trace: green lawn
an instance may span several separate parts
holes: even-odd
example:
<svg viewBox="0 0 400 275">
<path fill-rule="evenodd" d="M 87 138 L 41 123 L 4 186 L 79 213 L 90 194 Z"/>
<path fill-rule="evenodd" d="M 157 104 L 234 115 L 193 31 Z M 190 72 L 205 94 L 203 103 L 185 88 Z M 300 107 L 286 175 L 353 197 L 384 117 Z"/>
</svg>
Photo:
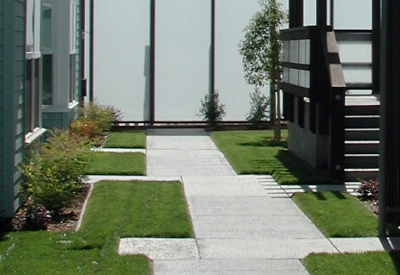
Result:
<svg viewBox="0 0 400 275">
<path fill-rule="evenodd" d="M 121 274 L 152 275 L 151 261 L 144 256 L 119 256 L 117 253 L 119 237 L 123 236 L 136 237 L 193 237 L 193 232 L 184 197 L 182 185 L 177 182 L 170 183 L 162 182 L 98 182 L 95 186 L 84 216 L 83 223 L 79 232 L 57 233 L 41 231 L 37 232 L 11 232 L 2 234 L 0 242 L 0 274 L 27 274 L 31 275 L 56 274 Z"/>
<path fill-rule="evenodd" d="M 92 154 L 92 159 L 90 164 L 88 168 L 87 174 L 92 175 L 146 175 L 146 159 L 144 154 L 138 153 L 114 153 L 96 152 Z"/>
<path fill-rule="evenodd" d="M 107 140 L 103 146 L 103 148 L 135 148 L 142 149 L 146 148 L 146 136 L 144 132 L 140 131 L 132 131 L 128 132 L 112 132 L 107 136 Z"/>
<path fill-rule="evenodd" d="M 378 232 L 378 218 L 360 202 L 357 199 L 346 193 L 338 192 L 324 192 L 322 193 L 298 193 L 293 196 L 293 199 L 303 212 L 307 215 L 326 237 L 360 237 L 377 236 Z"/>
<path fill-rule="evenodd" d="M 263 131 L 224 131 L 211 133 L 211 138 L 230 163 L 234 169 L 239 174 L 271 174 L 279 184 L 321 184 L 332 183 L 329 179 L 327 172 L 315 169 L 287 150 L 287 130 L 282 131 L 283 141 L 272 141 L 273 133 L 270 129 Z"/>
<path fill-rule="evenodd" d="M 358 254 L 312 254 L 306 257 L 303 261 L 303 263 L 311 275 L 334 275 L 338 274 L 343 275 L 386 275 L 391 275 L 400 274 L 400 252 L 394 252 L 390 253 L 386 252 L 368 252 L 370 253 Z"/>
</svg>

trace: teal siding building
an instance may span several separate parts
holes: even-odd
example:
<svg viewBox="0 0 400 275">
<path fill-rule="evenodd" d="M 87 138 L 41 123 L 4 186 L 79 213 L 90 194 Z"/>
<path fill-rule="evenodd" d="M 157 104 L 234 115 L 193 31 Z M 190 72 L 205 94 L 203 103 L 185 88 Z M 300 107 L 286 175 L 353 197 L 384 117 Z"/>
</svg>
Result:
<svg viewBox="0 0 400 275">
<path fill-rule="evenodd" d="M 44 133 L 49 129 L 56 128 L 68 128 L 72 120 L 76 118 L 81 99 L 82 59 L 81 39 L 82 34 L 81 25 L 81 11 L 83 0 L 0 0 L 0 217 L 12 217 L 21 205 L 20 190 L 23 179 L 18 167 L 36 141 L 41 141 Z"/>
<path fill-rule="evenodd" d="M 0 12 L 1 16 L 0 25 L 1 48 L 0 55 L 0 130 L 0 189 L 1 187 L 0 202 L 2 215 L 8 216 L 12 216 L 20 204 L 19 197 L 19 189 L 22 181 L 21 174 L 17 167 L 22 162 L 24 151 L 24 94 L 25 72 L 25 10 L 26 0 L 11 1 L 5 0 L 0 2 Z"/>
</svg>

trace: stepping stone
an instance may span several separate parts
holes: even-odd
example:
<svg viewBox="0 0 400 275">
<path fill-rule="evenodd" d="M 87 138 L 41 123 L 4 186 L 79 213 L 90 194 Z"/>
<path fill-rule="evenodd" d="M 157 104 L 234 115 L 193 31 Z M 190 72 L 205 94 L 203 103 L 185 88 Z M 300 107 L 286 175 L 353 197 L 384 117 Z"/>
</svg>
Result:
<svg viewBox="0 0 400 275">
<path fill-rule="evenodd" d="M 170 238 L 166 239 L 160 238 L 121 238 L 120 241 L 118 254 L 123 255 L 144 255 L 148 256 L 151 260 L 158 259 L 199 259 L 199 253 L 195 239 L 174 239 Z"/>
</svg>

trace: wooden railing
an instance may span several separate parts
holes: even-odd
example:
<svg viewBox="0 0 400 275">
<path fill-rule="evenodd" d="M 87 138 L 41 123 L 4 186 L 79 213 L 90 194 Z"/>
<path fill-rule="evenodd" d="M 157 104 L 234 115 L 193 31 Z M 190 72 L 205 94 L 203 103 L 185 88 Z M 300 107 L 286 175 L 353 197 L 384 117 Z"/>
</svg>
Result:
<svg viewBox="0 0 400 275">
<path fill-rule="evenodd" d="M 344 123 L 345 95 L 346 87 L 334 33 L 331 27 L 310 26 L 312 27 L 302 27 L 281 31 L 281 38 L 284 43 L 284 61 L 282 62 L 283 74 L 283 81 L 281 85 L 284 95 L 284 104 L 285 114 L 292 123 L 293 119 L 294 101 L 294 97 L 299 97 L 297 109 L 299 113 L 297 114 L 299 127 L 304 127 L 304 123 L 303 118 L 308 120 L 309 130 L 316 135 L 327 135 L 329 140 L 328 167 L 332 179 L 344 181 L 344 132 Z M 304 103 L 306 100 L 309 104 L 309 108 L 308 117 L 304 118 Z"/>
</svg>

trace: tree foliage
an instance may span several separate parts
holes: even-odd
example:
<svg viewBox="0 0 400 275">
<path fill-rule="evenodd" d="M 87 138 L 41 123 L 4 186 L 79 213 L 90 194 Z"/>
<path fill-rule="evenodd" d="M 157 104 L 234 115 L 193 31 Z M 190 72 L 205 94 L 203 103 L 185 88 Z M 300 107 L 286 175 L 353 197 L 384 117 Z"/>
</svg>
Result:
<svg viewBox="0 0 400 275">
<path fill-rule="evenodd" d="M 239 52 L 242 56 L 243 66 L 247 83 L 258 87 L 262 87 L 268 84 L 274 85 L 280 78 L 281 73 L 280 62 L 282 58 L 282 44 L 280 38 L 279 30 L 287 20 L 287 13 L 282 9 L 282 5 L 274 0 L 260 0 L 259 3 L 262 9 L 254 14 L 249 23 L 244 30 L 244 39 L 239 44 Z"/>
<path fill-rule="evenodd" d="M 242 56 L 243 67 L 245 74 L 245 78 L 248 84 L 260 87 L 270 84 L 271 90 L 271 110 L 272 118 L 275 130 L 275 139 L 280 139 L 280 112 L 279 83 L 281 79 L 281 70 L 280 63 L 282 59 L 282 44 L 280 37 L 279 30 L 287 20 L 287 13 L 283 10 L 282 5 L 275 0 L 258 0 L 262 10 L 255 13 L 244 30 L 244 39 L 238 44 L 239 52 Z M 276 101 L 275 92 L 278 96 L 278 102 Z M 278 123 L 275 122 L 278 117 Z M 274 107 L 277 106 L 278 110 Z"/>
</svg>

